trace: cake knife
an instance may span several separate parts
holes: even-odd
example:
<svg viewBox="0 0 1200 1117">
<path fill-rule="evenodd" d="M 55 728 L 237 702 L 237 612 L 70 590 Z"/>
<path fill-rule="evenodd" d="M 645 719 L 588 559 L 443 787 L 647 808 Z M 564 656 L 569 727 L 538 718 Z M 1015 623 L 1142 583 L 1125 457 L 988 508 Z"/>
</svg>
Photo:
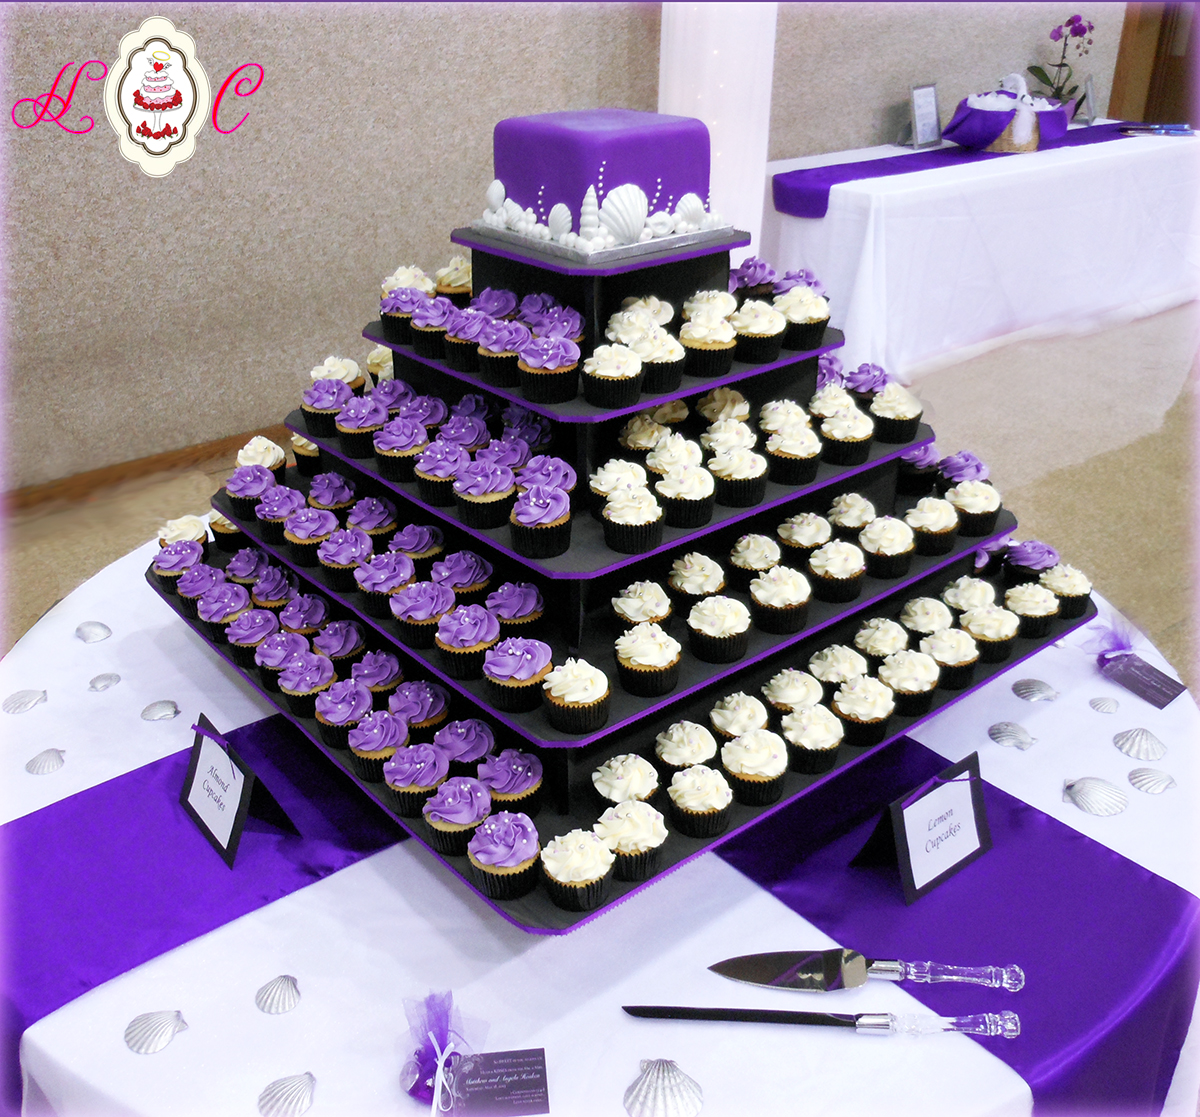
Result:
<svg viewBox="0 0 1200 1117">
<path fill-rule="evenodd" d="M 671 1006 L 622 1006 L 625 1012 L 633 1017 L 657 1019 L 766 1023 L 827 1026 L 853 1029 L 857 1034 L 874 1035 L 888 1035 L 899 1034 L 916 1036 L 948 1032 L 958 1032 L 983 1036 L 999 1036 L 1011 1040 L 1020 1035 L 1020 1018 L 1011 1011 L 947 1018 L 926 1014 L 867 1013 L 849 1014 L 771 1010 L 710 1008 Z"/>
<path fill-rule="evenodd" d="M 927 962 L 911 962 L 869 959 L 854 950 L 836 948 L 827 950 L 763 953 L 730 958 L 707 967 L 713 972 L 733 980 L 763 986 L 813 992 L 822 992 L 861 986 L 870 978 L 892 981 L 908 980 L 921 983 L 958 982 L 1016 991 L 1024 987 L 1025 975 L 1018 966 L 959 967 Z"/>
</svg>

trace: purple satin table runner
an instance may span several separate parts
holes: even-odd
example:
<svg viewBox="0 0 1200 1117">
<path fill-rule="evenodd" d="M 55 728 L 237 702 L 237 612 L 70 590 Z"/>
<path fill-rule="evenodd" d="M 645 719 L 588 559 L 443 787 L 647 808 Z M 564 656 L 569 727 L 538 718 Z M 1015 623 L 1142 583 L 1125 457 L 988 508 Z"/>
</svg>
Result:
<svg viewBox="0 0 1200 1117">
<path fill-rule="evenodd" d="M 955 146 L 879 159 L 794 170 L 773 175 L 773 201 L 777 212 L 799 217 L 820 218 L 827 214 L 831 186 L 862 179 L 885 177 L 950 166 L 956 166 L 989 159 L 1010 157 L 1011 153 L 994 153 Z M 1119 129 L 1128 125 L 1119 122 L 1068 131 L 1061 139 L 1044 142 L 1039 150 L 1087 145 L 1122 138 Z"/>
<path fill-rule="evenodd" d="M 284 717 L 276 715 L 225 734 L 233 747 L 259 776 L 295 824 L 301 836 L 288 835 L 249 818 L 232 872 L 178 804 L 190 754 L 187 749 L 12 821 L 0 829 L 6 855 L 8 959 L 6 974 L 4 1056 L 9 1109 L 20 1110 L 19 1038 L 25 1028 L 89 990 L 160 955 L 402 840 L 404 832 L 356 789 L 351 780 L 309 744 Z"/>
<path fill-rule="evenodd" d="M 833 938 L 871 957 L 970 965 L 1019 963 L 1027 974 L 1026 988 L 1015 994 L 969 985 L 904 983 L 904 988 L 937 1013 L 948 1016 L 1011 1009 L 1021 1017 L 1022 1033 L 1018 1040 L 977 1039 L 1031 1086 L 1036 1114 L 1072 1111 L 1157 1113 L 1161 1109 L 1190 1022 L 1199 976 L 1195 949 L 1200 928 L 1200 899 L 985 782 L 984 790 L 994 849 L 909 908 L 905 905 L 897 871 L 848 866 L 875 826 L 878 808 L 864 821 L 850 803 L 885 803 L 948 767 L 947 760 L 904 737 L 850 773 L 721 847 L 717 854 Z"/>
</svg>

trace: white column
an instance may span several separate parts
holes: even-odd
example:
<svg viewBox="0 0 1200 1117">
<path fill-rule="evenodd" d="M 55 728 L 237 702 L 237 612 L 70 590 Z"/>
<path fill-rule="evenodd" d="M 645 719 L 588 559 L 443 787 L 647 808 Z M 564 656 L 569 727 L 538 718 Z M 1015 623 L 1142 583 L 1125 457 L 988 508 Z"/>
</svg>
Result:
<svg viewBox="0 0 1200 1117">
<path fill-rule="evenodd" d="M 710 208 L 753 236 L 751 247 L 733 253 L 734 264 L 759 250 L 770 123 L 777 3 L 666 3 L 662 5 L 658 112 L 668 114 L 697 117 L 709 127 L 712 151 Z"/>
</svg>

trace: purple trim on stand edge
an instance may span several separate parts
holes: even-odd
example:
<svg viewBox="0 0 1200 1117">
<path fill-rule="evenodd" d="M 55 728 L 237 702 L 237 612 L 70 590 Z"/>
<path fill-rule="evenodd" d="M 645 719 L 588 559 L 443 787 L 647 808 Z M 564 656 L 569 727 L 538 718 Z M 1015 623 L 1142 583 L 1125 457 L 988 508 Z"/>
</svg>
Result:
<svg viewBox="0 0 1200 1117">
<path fill-rule="evenodd" d="M 1095 618 L 1095 605 L 1090 603 L 1083 617 L 1056 631 L 1026 654 L 1001 665 L 1002 671 L 993 672 L 958 694 L 929 714 L 915 720 L 877 745 L 863 750 L 795 793 L 768 807 L 718 837 L 702 842 L 671 831 L 676 849 L 684 842 L 698 847 L 646 881 L 631 886 L 615 881 L 614 892 L 621 893 L 599 908 L 586 913 L 572 913 L 556 908 L 540 890 L 505 907 L 476 892 L 479 898 L 504 918 L 525 931 L 540 934 L 563 934 L 596 918 L 707 851 L 723 844 L 846 772 L 992 680 L 996 674 L 1007 672 L 1074 629 Z M 429 847 L 413 821 L 396 818 L 382 802 L 376 789 L 354 777 L 341 757 L 327 747 L 299 720 L 285 710 L 281 710 L 285 717 L 301 731 L 316 747 L 350 775 L 357 786 L 468 886 L 475 890 L 457 867 Z M 223 659 L 273 705 L 279 697 L 261 690 L 254 675 L 237 667 L 224 649 L 211 645 L 198 622 L 183 615 L 177 599 L 161 590 L 149 567 L 144 576 L 157 594 Z M 550 918 L 534 922 L 539 911 Z M 743 661 L 739 666 L 751 665 Z"/>
<path fill-rule="evenodd" d="M 316 443 L 324 452 L 337 459 L 342 470 L 350 470 L 384 487 L 392 494 L 412 504 L 421 511 L 457 528 L 480 542 L 550 580 L 589 580 L 670 551 L 691 540 L 699 540 L 716 531 L 773 508 L 781 508 L 792 500 L 852 477 L 897 457 L 911 449 L 934 441 L 934 433 L 923 423 L 914 442 L 892 446 L 859 466 L 845 467 L 835 474 L 802 486 L 790 487 L 786 494 L 746 508 L 719 507 L 712 521 L 703 528 L 677 534 L 678 529 L 664 529 L 664 543 L 651 551 L 626 556 L 607 551 L 617 559 L 606 566 L 568 569 L 569 564 L 580 562 L 588 552 L 580 548 L 578 534 L 570 551 L 554 559 L 538 560 L 521 556 L 507 545 L 508 528 L 476 529 L 463 523 L 456 507 L 440 507 L 427 504 L 416 494 L 416 482 L 406 485 L 381 477 L 372 458 L 359 459 L 347 458 L 340 450 L 337 441 L 313 434 L 307 430 L 301 412 L 293 411 L 283 421 L 287 428 Z M 585 509 L 574 515 L 576 530 L 602 534 L 602 528 Z M 877 443 L 871 448 L 883 450 L 884 444 Z"/>
<path fill-rule="evenodd" d="M 643 395 L 635 405 L 614 409 L 599 409 L 586 402 L 581 394 L 567 404 L 540 404 L 529 401 L 515 390 L 499 387 L 470 374 L 459 372 L 438 361 L 417 355 L 410 346 L 389 342 L 383 336 L 379 321 L 375 320 L 362 330 L 362 336 L 367 340 L 390 349 L 417 364 L 422 364 L 478 390 L 487 392 L 558 422 L 569 424 L 593 424 L 651 409 L 661 403 L 703 393 L 828 353 L 844 346 L 844 336 L 840 330 L 827 328 L 825 337 L 833 339 L 829 343 L 811 351 L 786 351 L 788 355 L 775 362 L 760 364 L 734 363 L 733 370 L 724 377 L 701 378 L 689 377 L 691 385 L 657 395 Z"/>
</svg>

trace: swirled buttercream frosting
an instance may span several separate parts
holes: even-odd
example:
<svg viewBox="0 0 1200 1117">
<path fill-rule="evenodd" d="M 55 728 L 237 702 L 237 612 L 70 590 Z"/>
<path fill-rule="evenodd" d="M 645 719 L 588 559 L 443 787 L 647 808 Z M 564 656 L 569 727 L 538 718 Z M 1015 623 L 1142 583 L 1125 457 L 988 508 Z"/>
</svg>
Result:
<svg viewBox="0 0 1200 1117">
<path fill-rule="evenodd" d="M 229 643 L 243 646 L 252 646 L 279 631 L 279 619 L 273 611 L 262 609 L 251 609 L 240 614 L 226 627 L 226 636 Z"/>
<path fill-rule="evenodd" d="M 373 544 L 370 536 L 356 528 L 336 530 L 324 541 L 318 545 L 318 557 L 322 563 L 341 566 L 354 566 L 370 557 L 373 550 Z"/>
<path fill-rule="evenodd" d="M 664 763 L 676 767 L 685 767 L 709 761 L 717 754 L 717 743 L 706 727 L 691 721 L 684 720 L 674 723 L 656 738 L 655 753 Z"/>
<path fill-rule="evenodd" d="M 290 515 L 306 506 L 306 497 L 296 489 L 278 485 L 265 492 L 255 508 L 256 519 L 284 520 Z"/>
<path fill-rule="evenodd" d="M 309 495 L 309 503 L 318 508 L 328 508 L 351 503 L 355 495 L 355 484 L 335 471 L 314 476 L 310 484 Z"/>
<path fill-rule="evenodd" d="M 938 466 L 942 475 L 956 484 L 966 481 L 986 481 L 991 473 L 987 466 L 975 455 L 968 451 L 961 451 L 947 456 L 939 461 Z"/>
<path fill-rule="evenodd" d="M 747 300 L 729 319 L 730 323 L 738 333 L 756 337 L 774 336 L 783 332 L 787 326 L 785 315 L 765 301 L 757 300 Z"/>
<path fill-rule="evenodd" d="M 375 449 L 386 454 L 409 454 L 428 445 L 428 432 L 425 426 L 414 419 L 399 416 L 392 419 L 373 435 L 373 444 Z"/>
<path fill-rule="evenodd" d="M 426 789 L 438 786 L 448 775 L 449 761 L 445 753 L 431 744 L 417 743 L 400 749 L 384 763 L 383 774 L 385 783 L 394 788 L 415 788 Z"/>
<path fill-rule="evenodd" d="M 822 445 L 818 437 L 809 427 L 798 424 L 793 424 L 771 434 L 767 440 L 766 449 L 770 454 L 780 454 L 803 459 L 815 458 L 821 451 Z"/>
<path fill-rule="evenodd" d="M 177 591 L 181 596 L 192 598 L 198 597 L 212 588 L 226 580 L 225 572 L 203 563 L 196 563 L 184 571 L 177 581 Z"/>
<path fill-rule="evenodd" d="M 998 491 L 990 484 L 984 481 L 965 481 L 957 484 L 946 492 L 945 497 L 957 510 L 972 513 L 983 513 L 993 511 L 1000 507 L 1001 497 Z"/>
<path fill-rule="evenodd" d="M 767 729 L 753 729 L 724 744 L 721 749 L 721 761 L 726 770 L 735 775 L 774 779 L 786 772 L 788 760 L 785 742 L 781 737 Z"/>
<path fill-rule="evenodd" d="M 768 464 L 765 457 L 746 449 L 735 448 L 730 450 L 714 454 L 708 463 L 708 469 L 717 477 L 728 480 L 740 480 L 758 477 L 766 472 Z"/>
<path fill-rule="evenodd" d="M 529 617 L 542 612 L 544 608 L 544 599 L 535 584 L 522 582 L 518 583 L 506 582 L 487 596 L 485 603 L 488 610 L 501 619 L 510 621 Z"/>
<path fill-rule="evenodd" d="M 239 450 L 236 461 L 239 466 L 259 464 L 273 469 L 283 464 L 286 459 L 285 451 L 271 440 L 260 435 L 250 439 L 248 443 Z"/>
<path fill-rule="evenodd" d="M 736 449 L 753 450 L 757 443 L 757 436 L 747 423 L 734 419 L 722 419 L 712 423 L 700 437 L 700 444 L 703 449 L 713 454 L 729 452 Z M 654 465 L 648 456 L 647 465 Z"/>
<path fill-rule="evenodd" d="M 252 598 L 258 602 L 270 602 L 287 601 L 296 595 L 296 576 L 285 572 L 277 567 L 268 567 L 253 584 Z"/>
<path fill-rule="evenodd" d="M 784 738 L 797 748 L 819 750 L 836 749 L 845 734 L 841 722 L 828 708 L 815 704 L 795 709 L 780 720 Z"/>
<path fill-rule="evenodd" d="M 819 388 L 809 402 L 808 409 L 811 415 L 818 418 L 825 419 L 835 414 L 840 410 L 855 407 L 855 402 L 839 381 Z"/>
<path fill-rule="evenodd" d="M 548 455 L 538 455 L 531 458 L 517 473 L 517 481 L 520 486 L 526 487 L 537 485 L 560 488 L 566 491 L 572 490 L 577 482 L 576 472 L 568 463 L 557 457 Z"/>
<path fill-rule="evenodd" d="M 501 811 L 486 818 L 476 829 L 468 845 L 468 855 L 477 863 L 499 869 L 514 868 L 530 862 L 539 856 L 538 832 L 532 821 L 522 813 Z"/>
<path fill-rule="evenodd" d="M 709 557 L 698 552 L 691 552 L 675 560 L 672 564 L 669 583 L 675 590 L 693 596 L 714 593 L 723 587 L 725 580 L 723 571 L 720 565 Z"/>
<path fill-rule="evenodd" d="M 835 644 L 816 652 L 808 661 L 808 669 L 812 676 L 824 683 L 839 683 L 851 678 L 866 675 L 868 668 L 867 660 L 855 650 L 847 646 Z"/>
<path fill-rule="evenodd" d="M 543 765 L 535 754 L 522 752 L 516 749 L 503 749 L 499 754 L 485 757 L 478 765 L 478 778 L 493 794 L 507 796 L 522 796 L 541 783 L 543 776 Z"/>
<path fill-rule="evenodd" d="M 633 379 L 642 372 L 642 362 L 638 355 L 623 344 L 597 346 L 590 357 L 585 360 L 583 367 L 586 374 L 606 379 Z"/>
<path fill-rule="evenodd" d="M 225 488 L 232 496 L 250 499 L 260 498 L 269 489 L 275 486 L 277 482 L 271 470 L 261 465 L 238 466 L 227 480 Z"/>
<path fill-rule="evenodd" d="M 224 582 L 215 585 L 200 596 L 197 602 L 198 617 L 202 620 L 212 623 L 223 623 L 232 619 L 236 614 L 250 607 L 250 595 L 244 586 L 236 583 Z"/>
<path fill-rule="evenodd" d="M 721 387 L 712 390 L 697 401 L 695 406 L 698 413 L 704 417 L 710 424 L 723 419 L 731 419 L 746 422 L 750 415 L 750 406 L 744 395 L 734 388 Z"/>
<path fill-rule="evenodd" d="M 949 609 L 941 602 L 931 597 L 920 597 L 908 601 L 902 609 L 899 619 L 900 623 L 911 631 L 926 634 L 945 628 L 951 627 L 953 623 L 953 616 Z"/>
<path fill-rule="evenodd" d="M 331 661 L 327 656 L 313 652 L 301 651 L 290 657 L 280 673 L 279 682 L 283 690 L 299 694 L 307 694 L 332 684 L 336 677 L 336 671 Z"/>
<path fill-rule="evenodd" d="M 492 808 L 488 790 L 476 779 L 468 777 L 450 777 L 440 785 L 436 793 L 422 807 L 422 813 L 427 820 L 458 826 L 471 826 L 486 818 Z"/>
<path fill-rule="evenodd" d="M 1028 540 L 1010 544 L 1005 554 L 1005 561 L 1009 564 L 1039 571 L 1050 569 L 1059 563 L 1060 559 L 1059 553 L 1052 547 L 1038 540 Z"/>
<path fill-rule="evenodd" d="M 637 754 L 622 754 L 610 758 L 592 772 L 592 782 L 597 791 L 606 799 L 612 802 L 623 802 L 649 799 L 658 789 L 658 774 L 651 763 Z"/>
<path fill-rule="evenodd" d="M 370 396 L 355 396 L 337 413 L 336 422 L 338 429 L 350 431 L 381 428 L 388 420 L 388 409 L 382 402 Z"/>
<path fill-rule="evenodd" d="M 351 528 L 359 528 L 365 531 L 372 531 L 394 523 L 396 518 L 396 509 L 394 504 L 390 501 L 373 497 L 367 497 L 358 501 L 351 509 L 347 518 L 347 526 Z"/>
<path fill-rule="evenodd" d="M 322 379 L 314 382 L 302 393 L 302 403 L 311 410 L 322 411 L 340 411 L 353 396 L 352 390 L 347 383 L 338 379 Z"/>
<path fill-rule="evenodd" d="M 698 466 L 702 463 L 703 457 L 701 446 L 678 433 L 672 433 L 661 439 L 648 454 L 646 460 L 647 467 L 658 473 L 666 473 L 675 468 L 686 466 Z"/>
<path fill-rule="evenodd" d="M 781 554 L 779 545 L 765 535 L 751 533 L 740 537 L 731 552 L 731 563 L 743 569 L 752 570 L 767 570 L 780 562 Z"/>
<path fill-rule="evenodd" d="M 565 703 L 576 704 L 587 704 L 600 700 L 609 692 L 608 679 L 602 671 L 582 659 L 568 658 L 562 665 L 554 667 L 543 682 L 543 689 L 549 694 Z"/>
<path fill-rule="evenodd" d="M 817 548 L 809 559 L 810 568 L 815 575 L 832 578 L 851 578 L 865 570 L 865 560 L 861 550 L 852 544 L 839 541 L 834 541 Z"/>
<path fill-rule="evenodd" d="M 437 639 L 440 644 L 452 648 L 470 648 L 492 643 L 499 638 L 499 622 L 481 605 L 460 606 L 441 618 L 437 626 Z"/>
<path fill-rule="evenodd" d="M 664 498 L 669 499 L 698 501 L 708 499 L 715 491 L 715 482 L 708 470 L 698 465 L 687 465 L 670 469 L 663 479 L 655 482 L 654 491 Z"/>
<path fill-rule="evenodd" d="M 1019 627 L 1019 619 L 1016 614 L 1005 608 L 995 605 L 988 605 L 970 609 L 963 613 L 959 622 L 963 629 L 977 639 L 1000 641 L 1006 640 L 1016 635 Z"/>
<path fill-rule="evenodd" d="M 871 553 L 892 556 L 902 554 L 915 547 L 913 529 L 902 520 L 889 516 L 882 516 L 874 519 L 859 532 L 858 539 L 860 548 Z"/>
<path fill-rule="evenodd" d="M 528 682 L 551 665 L 552 650 L 549 645 L 541 641 L 519 637 L 513 637 L 504 640 L 486 652 L 483 670 L 486 677 L 503 682 Z"/>
<path fill-rule="evenodd" d="M 366 653 L 360 661 L 351 666 L 351 678 L 369 688 L 385 687 L 401 680 L 403 676 L 398 659 L 395 655 L 382 651 L 372 651 Z"/>
<path fill-rule="evenodd" d="M 453 590 L 448 586 L 429 581 L 416 582 L 401 589 L 391 595 L 389 603 L 392 613 L 398 620 L 418 623 L 440 618 L 455 606 L 455 596 Z"/>
<path fill-rule="evenodd" d="M 844 384 L 847 389 L 860 393 L 875 393 L 882 392 L 889 382 L 889 377 L 887 373 L 881 366 L 869 363 L 863 363 L 854 370 L 846 372 L 844 376 Z"/>
<path fill-rule="evenodd" d="M 647 621 L 658 620 L 668 615 L 671 610 L 670 601 L 662 587 L 658 583 L 650 581 L 640 581 L 630 584 L 620 591 L 620 595 L 611 599 L 614 611 L 625 620 L 637 624 Z"/>
<path fill-rule="evenodd" d="M 1082 596 L 1091 592 L 1092 584 L 1083 572 L 1068 564 L 1059 563 L 1047 570 L 1043 570 L 1039 577 L 1039 584 L 1059 596 Z"/>
<path fill-rule="evenodd" d="M 641 622 L 617 638 L 614 647 L 619 661 L 636 667 L 665 668 L 678 660 L 681 652 L 681 644 L 665 632 L 658 623 Z"/>
<path fill-rule="evenodd" d="M 766 728 L 768 721 L 767 709 L 760 700 L 743 692 L 736 692 L 719 700 L 710 710 L 710 719 L 714 727 L 729 737 L 736 737 L 753 729 Z"/>
<path fill-rule="evenodd" d="M 751 581 L 750 591 L 754 600 L 762 605 L 774 608 L 788 608 L 807 602 L 811 595 L 811 588 L 806 578 L 800 572 L 782 565 L 777 565 L 761 573 Z"/>
<path fill-rule="evenodd" d="M 832 535 L 830 523 L 816 513 L 807 512 L 794 515 L 779 525 L 775 532 L 781 540 L 803 547 L 816 547 L 830 541 Z"/>
<path fill-rule="evenodd" d="M 363 645 L 362 631 L 358 622 L 349 620 L 341 620 L 328 622 L 323 629 L 313 637 L 312 641 L 314 649 L 332 658 L 338 658 L 352 654 Z"/>
<path fill-rule="evenodd" d="M 646 802 L 627 801 L 608 808 L 593 826 L 593 830 L 610 849 L 617 853 L 631 855 L 644 853 L 661 845 L 668 837 L 662 814 Z"/>
<path fill-rule="evenodd" d="M 454 491 L 460 495 L 470 497 L 481 497 L 489 495 L 510 493 L 515 487 L 515 476 L 510 468 L 496 463 L 471 461 L 466 463 L 457 470 L 453 486 Z"/>
<path fill-rule="evenodd" d="M 751 619 L 748 608 L 739 600 L 719 595 L 712 595 L 693 605 L 688 616 L 688 625 L 699 632 L 714 638 L 722 638 L 742 633 L 750 627 Z"/>
<path fill-rule="evenodd" d="M 576 829 L 553 839 L 542 849 L 541 858 L 544 869 L 551 878 L 561 883 L 591 882 L 603 878 L 613 866 L 615 855 L 598 835 L 590 830 Z"/>
<path fill-rule="evenodd" d="M 889 383 L 882 391 L 878 391 L 872 400 L 869 409 L 872 414 L 884 418 L 907 420 L 917 417 L 922 413 L 922 405 L 918 399 L 899 384 Z"/>
<path fill-rule="evenodd" d="M 763 696 L 774 706 L 794 709 L 819 703 L 823 696 L 823 690 L 819 682 L 807 673 L 795 668 L 785 668 L 772 677 L 762 689 Z"/>
<path fill-rule="evenodd" d="M 953 666 L 969 663 L 978 657 L 976 643 L 969 633 L 961 629 L 943 628 L 923 637 L 920 642 L 920 651 L 934 658 L 938 663 Z"/>
<path fill-rule="evenodd" d="M 727 291 L 714 290 L 699 291 L 684 302 L 682 310 L 683 318 L 712 317 L 725 318 L 737 309 L 737 299 Z"/>
<path fill-rule="evenodd" d="M 476 462 L 485 462 L 503 465 L 515 471 L 519 469 L 527 463 L 531 455 L 531 449 L 523 439 L 513 437 L 508 439 L 494 439 L 476 451 L 475 458 Z"/>
<path fill-rule="evenodd" d="M 602 515 L 616 523 L 630 525 L 641 525 L 655 522 L 664 515 L 652 493 L 647 489 L 617 489 L 609 494 Z"/>
<path fill-rule="evenodd" d="M 368 754 L 377 754 L 401 748 L 406 744 L 409 734 L 407 723 L 403 719 L 384 711 L 369 713 L 350 729 L 348 736 L 349 747 L 356 752 Z"/>
<path fill-rule="evenodd" d="M 854 637 L 854 644 L 857 649 L 868 655 L 883 658 L 908 646 L 908 631 L 895 621 L 887 618 L 876 617 L 865 620 Z"/>
<path fill-rule="evenodd" d="M 677 808 L 695 813 L 707 813 L 723 810 L 731 804 L 733 796 L 732 791 L 722 774 L 703 764 L 695 764 L 673 775 L 668 791 L 671 800 Z"/>
<path fill-rule="evenodd" d="M 294 633 L 281 632 L 265 638 L 257 647 L 255 653 L 255 662 L 257 666 L 275 670 L 283 669 L 296 655 L 310 651 L 309 642 L 305 637 Z"/>
<path fill-rule="evenodd" d="M 313 368 L 310 373 L 310 379 L 314 382 L 326 379 L 336 379 L 352 385 L 362 377 L 359 365 L 353 359 L 330 356 L 321 364 Z"/>
<path fill-rule="evenodd" d="M 1058 597 L 1051 591 L 1038 583 L 1027 583 L 1010 588 L 1005 594 L 1005 607 L 1020 616 L 1042 616 L 1053 615 L 1059 611 Z"/>
<path fill-rule="evenodd" d="M 623 427 L 619 437 L 620 444 L 628 449 L 647 452 L 654 448 L 661 439 L 666 437 L 671 433 L 668 427 L 653 420 L 647 415 L 642 414 L 633 417 Z"/>
<path fill-rule="evenodd" d="M 934 497 L 927 496 L 922 498 L 905 513 L 904 520 L 911 528 L 936 533 L 953 529 L 958 524 L 958 513 L 949 501 Z"/>
<path fill-rule="evenodd" d="M 508 290 L 485 287 L 471 299 L 469 306 L 479 310 L 494 318 L 504 318 L 514 313 L 517 308 L 517 300 L 515 294 Z"/>
<path fill-rule="evenodd" d="M 389 594 L 409 584 L 414 579 L 414 567 L 411 559 L 399 552 L 389 552 L 382 554 L 369 556 L 354 570 L 354 577 L 360 591 Z"/>
<path fill-rule="evenodd" d="M 466 719 L 448 723 L 439 729 L 433 739 L 434 744 L 445 752 L 451 760 L 466 763 L 477 761 L 488 756 L 495 744 L 494 734 L 488 723 L 480 719 Z"/>
<path fill-rule="evenodd" d="M 995 604 L 995 589 L 991 583 L 965 575 L 947 585 L 941 595 L 943 602 L 952 608 L 962 612 L 983 606 Z"/>
<path fill-rule="evenodd" d="M 474 552 L 464 550 L 451 553 L 443 560 L 433 563 L 431 570 L 431 580 L 454 589 L 462 589 L 486 583 L 492 577 L 492 565 Z"/>
<path fill-rule="evenodd" d="M 593 491 L 605 496 L 617 488 L 642 488 L 646 486 L 647 478 L 645 469 L 639 464 L 616 459 L 611 459 L 589 477 L 590 486 Z"/>
<path fill-rule="evenodd" d="M 832 702 L 836 712 L 860 722 L 878 721 L 891 715 L 894 710 L 893 690 L 877 679 L 863 675 L 846 680 L 835 691 Z"/>
<path fill-rule="evenodd" d="M 400 551 L 412 557 L 420 556 L 441 547 L 443 543 L 443 534 L 440 528 L 434 526 L 409 524 L 396 532 L 389 544 L 389 551 Z"/>
<path fill-rule="evenodd" d="M 446 690 L 439 685 L 422 680 L 402 683 L 389 699 L 388 706 L 390 712 L 404 718 L 407 723 L 412 726 L 436 720 L 446 711 L 449 699 Z"/>
<path fill-rule="evenodd" d="M 821 434 L 829 439 L 844 441 L 854 441 L 863 440 L 873 435 L 874 423 L 870 417 L 854 407 L 839 408 L 831 415 L 825 418 L 821 424 Z"/>
<path fill-rule="evenodd" d="M 299 594 L 288 602 L 278 616 L 280 623 L 284 628 L 291 629 L 318 628 L 326 622 L 328 615 L 328 603 L 324 598 L 318 595 Z"/>
<path fill-rule="evenodd" d="M 879 680 L 895 691 L 907 694 L 925 693 L 936 686 L 940 673 L 937 662 L 927 653 L 904 648 L 887 656 L 878 671 Z"/>
<path fill-rule="evenodd" d="M 362 683 L 352 679 L 336 681 L 325 691 L 316 698 L 316 710 L 320 717 L 331 724 L 340 725 L 359 721 L 372 710 L 372 697 L 368 688 Z"/>
</svg>

